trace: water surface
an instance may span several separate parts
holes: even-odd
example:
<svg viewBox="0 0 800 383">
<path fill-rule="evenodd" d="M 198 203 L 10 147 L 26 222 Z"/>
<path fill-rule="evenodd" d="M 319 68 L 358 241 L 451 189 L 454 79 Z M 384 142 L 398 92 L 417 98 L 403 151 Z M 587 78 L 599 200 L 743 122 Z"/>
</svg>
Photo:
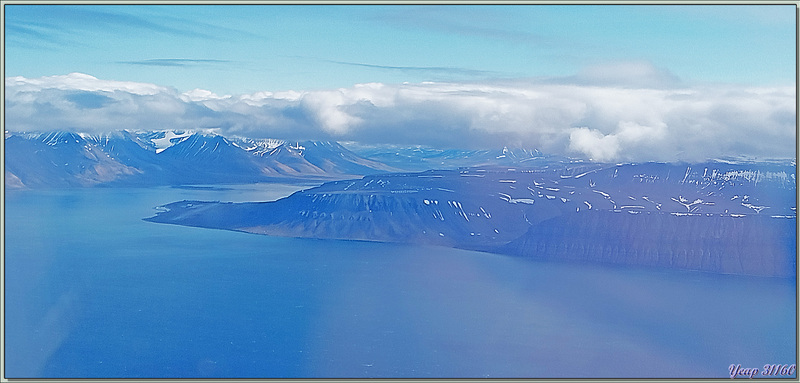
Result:
<svg viewBox="0 0 800 383">
<path fill-rule="evenodd" d="M 454 249 L 362 242 L 268 237 L 242 233 L 150 223 L 140 220 L 155 214 L 154 206 L 185 199 L 232 201 L 272 200 L 312 185 L 259 184 L 218 187 L 18 191 L 6 192 L 5 260 L 6 365 L 8 378 L 116 378 L 177 377 L 255 378 L 570 377 L 727 377 L 729 364 L 761 368 L 765 363 L 796 363 L 796 280 L 546 262 Z"/>
</svg>

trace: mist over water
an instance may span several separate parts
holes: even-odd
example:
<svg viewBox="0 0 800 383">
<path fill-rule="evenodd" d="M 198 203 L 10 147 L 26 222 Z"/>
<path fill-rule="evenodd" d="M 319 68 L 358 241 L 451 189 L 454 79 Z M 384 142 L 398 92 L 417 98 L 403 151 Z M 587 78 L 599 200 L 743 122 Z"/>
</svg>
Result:
<svg viewBox="0 0 800 383">
<path fill-rule="evenodd" d="M 757 366 L 796 363 L 796 280 L 664 270 L 531 261 L 527 259 L 445 248 L 363 242 L 283 238 L 145 222 L 140 219 L 156 214 L 153 207 L 180 200 L 261 201 L 276 199 L 313 185 L 262 184 L 198 188 L 88 189 L 7 192 L 5 225 L 7 378 L 367 378 L 656 377 L 729 377 L 728 365 Z"/>
</svg>

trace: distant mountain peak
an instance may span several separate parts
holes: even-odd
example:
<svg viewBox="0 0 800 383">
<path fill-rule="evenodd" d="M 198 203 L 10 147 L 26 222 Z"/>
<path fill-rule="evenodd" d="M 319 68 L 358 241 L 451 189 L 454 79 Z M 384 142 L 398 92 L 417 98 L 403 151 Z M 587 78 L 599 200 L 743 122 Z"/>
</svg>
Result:
<svg viewBox="0 0 800 383">
<path fill-rule="evenodd" d="M 361 157 L 335 143 L 307 141 L 287 141 L 275 139 L 253 139 L 238 137 L 229 139 L 211 130 L 175 130 L 165 129 L 152 131 L 136 130 L 121 130 L 97 134 L 56 131 L 40 133 L 6 133 L 6 175 L 10 187 L 82 187 L 100 185 L 119 185 L 132 186 L 266 182 L 275 178 L 309 178 L 330 180 L 399 170 L 379 162 Z"/>
<path fill-rule="evenodd" d="M 55 146 L 60 144 L 64 144 L 79 143 L 85 139 L 79 134 L 74 132 L 64 131 L 51 131 L 53 132 L 42 133 L 37 135 L 36 138 L 42 142 L 50 146 Z"/>
<path fill-rule="evenodd" d="M 287 142 L 283 140 L 269 138 L 265 139 L 255 139 L 238 136 L 232 137 L 232 144 L 257 156 L 262 156 L 285 144 Z"/>
</svg>

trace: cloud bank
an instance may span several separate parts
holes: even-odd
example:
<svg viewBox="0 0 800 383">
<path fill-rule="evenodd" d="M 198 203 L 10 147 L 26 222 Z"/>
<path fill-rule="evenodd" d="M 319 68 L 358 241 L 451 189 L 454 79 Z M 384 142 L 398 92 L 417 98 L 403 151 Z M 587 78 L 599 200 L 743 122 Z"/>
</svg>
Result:
<svg viewBox="0 0 800 383">
<path fill-rule="evenodd" d="M 79 73 L 38 78 L 6 77 L 6 131 L 71 130 L 96 133 L 121 129 L 213 129 L 222 134 L 259 138 L 316 139 L 434 146 L 452 148 L 495 148 L 505 146 L 536 148 L 545 152 L 602 161 L 691 161 L 738 155 L 766 158 L 795 158 L 796 143 L 796 108 L 795 87 L 750 87 L 734 85 L 664 86 L 671 76 L 657 70 L 636 67 L 636 76 L 653 78 L 637 88 L 622 76 L 589 70 L 564 81 L 526 81 L 483 83 L 358 84 L 351 87 L 327 90 L 272 92 L 222 96 L 200 89 L 184 92 L 152 84 L 103 80 Z"/>
</svg>

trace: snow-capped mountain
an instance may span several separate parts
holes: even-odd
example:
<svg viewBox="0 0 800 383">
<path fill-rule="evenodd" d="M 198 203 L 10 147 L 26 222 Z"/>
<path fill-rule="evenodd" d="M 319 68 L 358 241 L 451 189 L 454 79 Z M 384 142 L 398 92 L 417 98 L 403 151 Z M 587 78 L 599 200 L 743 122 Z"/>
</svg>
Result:
<svg viewBox="0 0 800 383">
<path fill-rule="evenodd" d="M 115 181 L 121 179 L 136 177 L 142 173 L 142 169 L 129 165 L 113 156 L 112 152 L 106 151 L 99 142 L 99 138 L 67 132 L 51 132 L 40 134 L 8 134 L 5 139 L 5 173 L 6 187 L 91 186 Z M 104 142 L 113 146 L 111 137 Z M 113 142 L 118 141 L 114 137 Z"/>
<path fill-rule="evenodd" d="M 347 239 L 430 244 L 540 258 L 628 264 L 753 275 L 794 276 L 796 259 L 796 177 L 793 164 L 770 164 L 709 162 L 697 164 L 569 164 L 539 167 L 491 167 L 373 175 L 361 179 L 330 182 L 274 202 L 240 204 L 185 201 L 170 204 L 150 221 L 282 236 Z"/>
<path fill-rule="evenodd" d="M 357 155 L 336 142 L 324 141 L 311 141 L 293 142 L 271 139 L 255 139 L 238 137 L 234 139 L 234 144 L 255 156 L 263 159 L 273 166 L 276 171 L 287 173 L 322 174 L 328 173 L 357 174 L 370 174 L 379 171 L 393 172 L 401 170 L 376 161 L 370 160 Z"/>
<path fill-rule="evenodd" d="M 233 183 L 266 181 L 277 178 L 297 178 L 338 179 L 397 170 L 381 163 L 360 157 L 336 143 L 310 141 L 294 143 L 266 139 L 262 140 L 239 138 L 230 139 L 213 133 L 165 130 L 161 131 L 118 131 L 101 135 L 93 135 L 59 131 L 44 133 L 5 133 L 5 186 L 12 188 L 114 186 Z"/>
</svg>

